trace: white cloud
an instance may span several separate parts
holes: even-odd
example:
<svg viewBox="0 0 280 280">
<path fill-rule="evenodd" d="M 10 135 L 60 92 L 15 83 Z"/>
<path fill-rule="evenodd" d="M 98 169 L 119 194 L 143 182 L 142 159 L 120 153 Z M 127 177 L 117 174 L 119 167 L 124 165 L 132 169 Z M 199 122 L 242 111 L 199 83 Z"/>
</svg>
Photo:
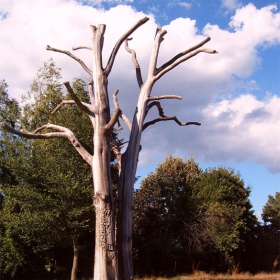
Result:
<svg viewBox="0 0 280 280">
<path fill-rule="evenodd" d="M 173 100 L 161 102 L 166 115 L 177 115 L 181 121 L 200 121 L 204 124 L 200 127 L 179 127 L 173 122 L 156 124 L 145 131 L 143 137 L 143 150 L 140 156 L 141 163 L 153 160 L 155 156 L 165 155 L 180 148 L 190 155 L 204 155 L 207 160 L 221 159 L 242 160 L 249 158 L 262 163 L 273 172 L 280 172 L 279 167 L 279 129 L 280 111 L 279 96 L 273 96 L 261 101 L 249 93 L 258 88 L 258 84 L 252 80 L 251 76 L 255 69 L 261 66 L 261 53 L 265 47 L 280 43 L 280 14 L 275 10 L 275 6 L 269 6 L 259 9 L 250 4 L 237 10 L 230 23 L 231 30 L 224 30 L 215 25 L 208 24 L 204 30 L 204 35 L 197 33 L 196 21 L 186 18 L 176 19 L 163 28 L 168 31 L 161 46 L 158 65 L 164 63 L 178 53 L 203 40 L 208 34 L 213 38 L 205 47 L 219 50 L 219 55 L 200 54 L 165 75 L 154 87 L 153 95 L 170 94 L 183 95 L 183 101 Z M 9 14 L 6 18 L 0 21 L 0 51 L 1 55 L 0 68 L 1 78 L 7 79 L 10 95 L 19 97 L 27 91 L 37 71 L 48 58 L 53 57 L 57 65 L 62 68 L 63 79 L 71 81 L 73 77 L 87 77 L 79 65 L 65 55 L 46 51 L 46 44 L 69 51 L 74 45 L 91 45 L 91 34 L 89 25 L 107 24 L 105 36 L 103 65 L 105 64 L 115 43 L 122 34 L 138 20 L 146 15 L 128 6 L 117 6 L 108 11 L 80 5 L 73 0 L 66 1 L 58 0 L 43 0 L 39 1 L 27 0 L 16 1 L 4 0 L 1 11 Z M 113 93 L 116 88 L 120 89 L 118 98 L 122 110 L 131 118 L 139 91 L 130 55 L 121 47 L 112 72 L 109 78 L 109 93 Z M 129 46 L 135 49 L 145 80 L 156 27 L 152 14 L 149 21 L 135 32 Z M 90 52 L 80 51 L 75 54 L 82 58 L 90 68 Z M 155 109 L 148 117 L 153 118 L 158 117 Z M 238 98 L 234 92 L 242 93 Z M 275 135 L 267 137 L 272 131 Z M 215 102 L 219 98 L 220 102 Z"/>
<path fill-rule="evenodd" d="M 116 4 L 120 5 L 124 4 L 128 4 L 133 2 L 133 0 L 74 0 L 77 2 L 83 4 L 81 5 L 96 6 L 100 6 L 104 3 L 111 4 L 111 5 Z"/>
<path fill-rule="evenodd" d="M 229 158 L 236 154 L 236 160 L 245 160 L 249 158 L 254 158 L 257 162 L 267 166 L 272 173 L 280 173 L 280 109 L 280 97 L 274 95 L 262 101 L 257 100 L 255 96 L 247 94 L 248 95 L 242 95 L 232 100 L 223 100 L 217 103 L 210 105 L 203 110 L 204 122 L 207 127 L 205 134 L 209 134 L 210 138 L 205 138 L 201 141 L 205 147 L 208 146 L 204 151 L 204 157 L 211 157 L 215 153 L 217 157 L 224 158 Z"/>
<path fill-rule="evenodd" d="M 178 2 L 178 5 L 187 9 L 190 9 L 192 6 L 192 4 L 188 2 Z"/>
<path fill-rule="evenodd" d="M 240 7 L 241 7 L 241 2 L 237 0 L 222 0 L 222 4 L 226 9 L 230 10 L 234 10 Z"/>
<path fill-rule="evenodd" d="M 204 29 L 204 33 L 212 37 L 216 48 L 219 50 L 219 55 L 213 69 L 214 71 L 225 72 L 239 76 L 244 78 L 250 76 L 255 69 L 259 66 L 260 62 L 259 50 L 261 46 L 265 47 L 266 46 L 280 43 L 280 13 L 276 13 L 276 6 L 269 6 L 259 9 L 249 3 L 247 6 L 237 10 L 229 25 L 234 28 L 234 32 L 220 29 L 217 25 L 213 25 L 207 24 Z"/>
</svg>

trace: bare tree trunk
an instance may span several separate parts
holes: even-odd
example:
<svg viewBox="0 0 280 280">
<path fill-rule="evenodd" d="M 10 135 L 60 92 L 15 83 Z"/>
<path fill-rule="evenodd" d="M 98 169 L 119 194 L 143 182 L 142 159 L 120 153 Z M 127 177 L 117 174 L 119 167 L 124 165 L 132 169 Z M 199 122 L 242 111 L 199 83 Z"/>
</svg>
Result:
<svg viewBox="0 0 280 280">
<path fill-rule="evenodd" d="M 117 234 L 118 256 L 120 280 L 134 279 L 133 273 L 132 254 L 132 223 L 133 201 L 134 185 L 139 153 L 140 151 L 140 144 L 143 127 L 143 124 L 147 107 L 147 94 L 149 94 L 152 88 L 152 85 L 148 83 L 142 87 L 140 92 L 136 111 L 134 117 L 128 146 L 126 151 L 122 157 L 121 170 L 119 184 L 119 199 L 118 203 L 119 207 L 118 212 L 118 230 Z"/>
<path fill-rule="evenodd" d="M 73 238 L 73 249 L 74 253 L 73 257 L 73 261 L 71 273 L 71 280 L 76 280 L 77 271 L 78 265 L 79 249 L 78 242 L 78 236 L 75 234 Z"/>
<path fill-rule="evenodd" d="M 92 47 L 93 59 L 93 65 L 92 76 L 94 83 L 95 105 L 98 111 L 94 119 L 94 152 L 92 166 L 93 170 L 94 190 L 94 204 L 96 211 L 96 231 L 95 252 L 94 275 L 94 280 L 113 280 L 118 279 L 117 266 L 117 258 L 115 244 L 115 224 L 112 188 L 110 167 L 111 139 L 111 131 L 107 131 L 106 128 L 111 119 L 109 102 L 107 88 L 108 81 L 102 66 L 102 56 L 103 36 L 105 32 L 105 25 L 99 25 L 98 28 L 92 28 L 93 34 L 93 43 Z"/>
</svg>

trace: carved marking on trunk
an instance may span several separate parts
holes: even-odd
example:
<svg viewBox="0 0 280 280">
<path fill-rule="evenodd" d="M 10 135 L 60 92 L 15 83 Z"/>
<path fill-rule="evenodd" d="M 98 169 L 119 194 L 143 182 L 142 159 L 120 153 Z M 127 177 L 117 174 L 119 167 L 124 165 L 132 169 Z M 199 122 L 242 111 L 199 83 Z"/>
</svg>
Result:
<svg viewBox="0 0 280 280">
<path fill-rule="evenodd" d="M 95 197 L 94 198 L 94 203 L 97 207 L 98 203 L 99 205 L 98 209 L 96 206 L 96 211 L 100 212 L 99 213 L 99 227 L 98 227 L 100 235 L 99 236 L 99 240 L 100 246 L 103 250 L 107 252 L 107 254 L 108 258 L 112 260 L 114 257 L 115 246 L 113 238 L 112 226 L 114 217 L 113 212 L 113 210 L 109 209 L 108 208 L 109 204 L 109 200 L 107 196 L 103 197 L 99 194 L 97 193 Z"/>
<path fill-rule="evenodd" d="M 113 218 L 113 210 L 101 209 L 100 222 L 100 244 L 104 251 L 105 250 L 107 252 L 114 252 L 114 243 L 112 239 L 111 224 L 112 226 Z M 113 254 L 107 254 L 112 256 L 110 257 L 114 257 L 114 255 Z"/>
</svg>

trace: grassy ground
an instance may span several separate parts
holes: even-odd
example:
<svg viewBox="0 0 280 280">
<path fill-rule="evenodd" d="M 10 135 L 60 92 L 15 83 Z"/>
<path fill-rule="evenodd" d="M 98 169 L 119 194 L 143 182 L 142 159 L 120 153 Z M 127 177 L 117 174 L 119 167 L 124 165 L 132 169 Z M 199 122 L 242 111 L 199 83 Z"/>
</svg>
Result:
<svg viewBox="0 0 280 280">
<path fill-rule="evenodd" d="M 270 274 L 261 273 L 254 275 L 252 275 L 248 273 L 237 274 L 231 275 L 224 275 L 220 274 L 216 275 L 212 275 L 201 272 L 198 272 L 192 275 L 186 275 L 178 276 L 170 278 L 158 277 L 154 277 L 136 278 L 136 280 L 236 280 L 280 280 L 280 273 Z"/>
</svg>

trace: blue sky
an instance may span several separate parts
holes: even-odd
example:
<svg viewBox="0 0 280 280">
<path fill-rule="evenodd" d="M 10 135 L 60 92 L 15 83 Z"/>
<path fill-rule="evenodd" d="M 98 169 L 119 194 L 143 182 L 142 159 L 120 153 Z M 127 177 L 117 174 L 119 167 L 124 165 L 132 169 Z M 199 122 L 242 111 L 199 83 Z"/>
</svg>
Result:
<svg viewBox="0 0 280 280">
<path fill-rule="evenodd" d="M 142 140 L 143 147 L 139 160 L 138 175 L 143 178 L 171 153 L 187 159 L 193 155 L 202 168 L 221 166 L 231 167 L 240 172 L 245 184 L 252 186 L 251 201 L 258 217 L 269 195 L 280 190 L 280 2 L 265 0 L 244 1 L 234 0 L 215 0 L 211 1 L 193 0 L 183 1 L 149 0 L 68 0 L 43 0 L 39 1 L 27 0 L 16 1 L 10 0 L 1 0 L 0 5 L 0 52 L 2 56 L 0 62 L 0 77 L 8 82 L 10 95 L 19 99 L 21 95 L 27 91 L 37 71 L 51 56 L 62 69 L 63 80 L 72 81 L 73 77 L 86 77 L 84 71 L 67 57 L 60 54 L 47 52 L 45 48 L 47 44 L 58 48 L 70 50 L 73 46 L 90 44 L 90 34 L 89 25 L 103 23 L 107 25 L 104 48 L 104 59 L 108 56 L 116 40 L 139 19 L 145 16 L 150 18 L 149 22 L 134 33 L 131 45 L 135 50 L 144 75 L 147 68 L 154 34 L 157 24 L 162 25 L 168 32 L 161 46 L 159 61 L 163 63 L 181 51 L 201 41 L 208 35 L 213 39 L 205 46 L 219 51 L 218 55 L 201 54 L 179 66 L 160 80 L 154 88 L 154 95 L 163 94 L 176 94 L 184 96 L 182 101 L 172 100 L 162 103 L 166 115 L 176 115 L 181 121 L 198 121 L 202 123 L 202 127 L 179 127 L 173 122 L 156 124 L 145 131 Z M 119 53 L 109 80 L 109 91 L 120 90 L 119 102 L 123 111 L 132 119 L 138 91 L 135 81 L 133 66 L 127 53 L 122 48 Z M 90 66 L 90 57 L 83 52 L 78 54 Z M 127 138 L 127 131 L 124 127 L 122 136 Z M 156 118 L 156 112 L 151 112 L 150 118 Z"/>
</svg>

